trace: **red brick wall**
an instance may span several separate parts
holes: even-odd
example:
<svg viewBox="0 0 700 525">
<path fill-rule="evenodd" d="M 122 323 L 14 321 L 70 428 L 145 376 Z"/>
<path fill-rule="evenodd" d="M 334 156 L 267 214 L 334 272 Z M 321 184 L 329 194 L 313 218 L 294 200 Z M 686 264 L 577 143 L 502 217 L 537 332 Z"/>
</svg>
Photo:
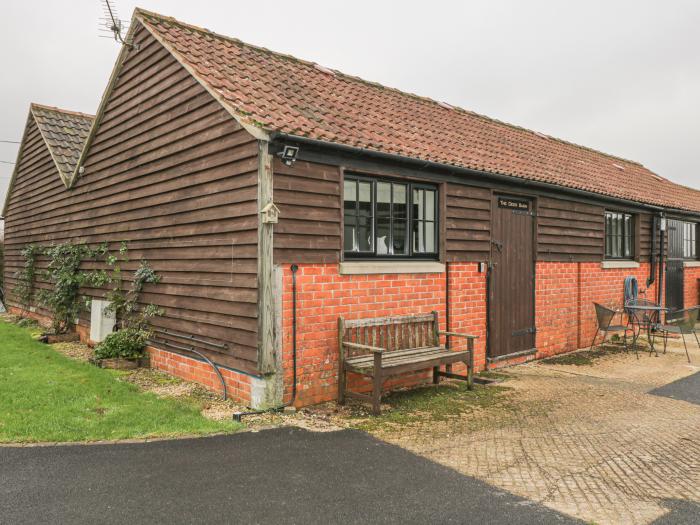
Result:
<svg viewBox="0 0 700 525">
<path fill-rule="evenodd" d="M 686 267 L 684 270 L 684 307 L 686 308 L 691 307 L 696 305 L 700 305 L 699 289 L 698 282 L 700 279 L 700 267 Z"/>
<path fill-rule="evenodd" d="M 189 381 L 193 381 L 201 384 L 210 390 L 222 393 L 223 389 L 219 378 L 213 369 L 208 363 L 171 352 L 149 347 L 150 367 L 160 370 Z M 226 384 L 228 397 L 237 402 L 248 405 L 251 398 L 251 391 L 250 376 L 227 369 L 219 368 Z"/>
<path fill-rule="evenodd" d="M 646 289 L 646 282 L 649 275 L 649 263 L 644 263 L 634 269 L 602 269 L 600 262 L 573 263 L 541 262 L 537 264 L 536 290 L 537 356 L 539 358 L 570 351 L 589 346 L 596 330 L 596 321 L 593 301 L 608 306 L 621 307 L 623 303 L 624 278 L 632 274 L 637 278 L 641 292 Z M 657 285 L 655 282 L 646 293 L 647 299 L 656 300 Z"/>
<path fill-rule="evenodd" d="M 339 275 L 337 264 L 310 264 L 299 266 L 297 277 L 297 404 L 304 405 L 335 399 L 337 395 L 338 363 L 337 320 L 339 316 L 351 319 L 422 313 L 437 311 L 440 317 L 441 328 L 445 329 L 445 298 L 446 283 L 444 274 Z M 477 363 L 484 363 L 485 274 L 479 274 L 477 263 L 450 264 L 451 330 L 479 335 L 475 354 Z M 292 384 L 292 275 L 289 266 L 284 266 L 283 328 L 283 358 L 285 373 L 285 400 L 290 399 Z M 427 380 L 430 374 L 423 372 L 387 381 L 386 388 L 399 384 L 408 384 Z M 360 378 L 348 378 L 352 389 L 363 389 Z"/>
</svg>

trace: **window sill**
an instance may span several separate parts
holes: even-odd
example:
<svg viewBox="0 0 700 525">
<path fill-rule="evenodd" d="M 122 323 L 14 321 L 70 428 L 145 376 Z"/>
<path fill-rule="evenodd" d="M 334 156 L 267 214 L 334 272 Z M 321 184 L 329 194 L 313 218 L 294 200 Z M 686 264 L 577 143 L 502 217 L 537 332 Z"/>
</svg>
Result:
<svg viewBox="0 0 700 525">
<path fill-rule="evenodd" d="M 445 270 L 445 264 L 435 261 L 346 261 L 339 264 L 339 274 L 344 275 L 388 274 L 436 273 L 443 273 Z"/>
<path fill-rule="evenodd" d="M 635 269 L 640 268 L 640 263 L 635 261 L 629 260 L 603 260 L 600 266 L 604 269 Z"/>
<path fill-rule="evenodd" d="M 694 261 L 690 260 L 688 261 L 684 261 L 683 266 L 687 268 L 700 268 L 700 260 Z"/>
</svg>

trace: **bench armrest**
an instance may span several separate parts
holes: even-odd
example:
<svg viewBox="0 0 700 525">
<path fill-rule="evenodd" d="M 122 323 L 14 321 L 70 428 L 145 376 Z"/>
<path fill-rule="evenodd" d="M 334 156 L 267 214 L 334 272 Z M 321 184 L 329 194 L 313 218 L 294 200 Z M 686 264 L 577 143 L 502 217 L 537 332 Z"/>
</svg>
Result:
<svg viewBox="0 0 700 525">
<path fill-rule="evenodd" d="M 384 352 L 384 348 L 374 347 L 372 346 L 349 342 L 342 342 L 343 346 L 351 348 L 370 351 L 374 353 L 380 353 Z"/>
<path fill-rule="evenodd" d="M 444 331 L 438 331 L 439 335 L 451 336 L 467 338 L 468 339 L 476 339 L 479 337 L 473 335 L 460 333 Z"/>
</svg>

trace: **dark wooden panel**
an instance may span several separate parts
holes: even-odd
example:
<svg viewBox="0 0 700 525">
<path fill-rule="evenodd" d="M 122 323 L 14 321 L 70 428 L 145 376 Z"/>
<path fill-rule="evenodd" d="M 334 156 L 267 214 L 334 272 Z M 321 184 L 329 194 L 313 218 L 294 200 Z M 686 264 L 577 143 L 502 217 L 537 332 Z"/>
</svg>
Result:
<svg viewBox="0 0 700 525">
<path fill-rule="evenodd" d="M 498 195 L 493 198 L 493 221 L 492 225 L 493 239 L 491 252 L 492 268 L 490 273 L 489 292 L 489 357 L 494 358 L 535 349 L 534 287 L 535 281 L 534 233 L 533 215 L 498 205 Z M 531 201 L 528 207 L 531 211 L 534 206 Z"/>
<path fill-rule="evenodd" d="M 595 205 L 548 197 L 539 197 L 537 205 L 537 254 L 539 260 L 548 261 L 598 261 L 603 259 L 604 235 L 604 208 Z"/>
<path fill-rule="evenodd" d="M 446 202 L 443 208 L 445 214 L 443 231 L 445 236 L 445 249 L 446 259 L 451 262 L 484 261 L 488 259 L 490 238 L 491 203 L 491 190 L 484 188 L 453 184 L 447 184 L 445 193 Z"/>
<path fill-rule="evenodd" d="M 11 196 L 7 224 L 8 274 L 22 267 L 21 248 L 27 244 L 71 241 L 97 244 L 109 240 L 113 249 L 126 240 L 131 261 L 122 265 L 126 286 L 141 259 L 147 259 L 163 280 L 144 289 L 142 301 L 160 306 L 166 313 L 153 321 L 156 327 L 174 329 L 225 343 L 229 348 L 218 351 L 195 346 L 220 363 L 255 373 L 257 356 L 257 143 L 168 53 L 143 30 L 137 30 L 136 38 L 141 42 L 140 51 L 128 54 L 84 164 L 85 172 L 68 192 L 47 160 L 40 136 L 31 129 L 24 147 L 26 167 Z M 320 198 L 329 203 L 332 179 L 313 169 L 305 180 L 323 183 Z M 322 226 L 319 230 L 324 250 L 333 237 L 333 232 Z M 311 245 L 294 230 L 287 241 Z M 88 296 L 103 297 L 105 290 L 84 289 Z M 103 268 L 103 263 L 85 262 L 84 269 Z M 313 193 L 313 184 L 307 183 L 299 188 Z M 15 279 L 9 275 L 8 284 L 12 285 Z M 38 282 L 39 289 L 49 284 Z"/>
<path fill-rule="evenodd" d="M 330 166 L 299 161 L 290 166 L 286 166 L 276 159 L 273 166 L 274 200 L 280 210 L 279 222 L 274 229 L 274 260 L 276 264 L 295 263 L 331 263 L 340 261 L 341 241 L 340 175 L 339 167 Z"/>
</svg>

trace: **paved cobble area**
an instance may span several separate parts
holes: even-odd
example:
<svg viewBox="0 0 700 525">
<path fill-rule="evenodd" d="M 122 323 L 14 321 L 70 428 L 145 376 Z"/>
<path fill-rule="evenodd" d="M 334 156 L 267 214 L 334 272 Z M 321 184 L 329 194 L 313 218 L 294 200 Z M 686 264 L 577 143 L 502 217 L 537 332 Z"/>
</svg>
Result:
<svg viewBox="0 0 700 525">
<path fill-rule="evenodd" d="M 509 369 L 506 384 L 510 389 L 498 404 L 481 411 L 451 418 L 447 421 L 413 424 L 397 432 L 380 433 L 379 437 L 463 473 L 585 521 L 603 524 L 640 524 L 662 519 L 669 511 L 668 501 L 685 501 L 694 508 L 700 500 L 700 406 L 682 401 L 651 395 L 649 391 L 698 371 L 700 367 L 688 364 L 679 346 L 674 343 L 668 354 L 657 357 L 641 354 L 639 360 L 632 354 L 607 355 L 582 366 L 538 362 Z M 700 365 L 700 352 L 696 348 L 691 357 Z"/>
</svg>

